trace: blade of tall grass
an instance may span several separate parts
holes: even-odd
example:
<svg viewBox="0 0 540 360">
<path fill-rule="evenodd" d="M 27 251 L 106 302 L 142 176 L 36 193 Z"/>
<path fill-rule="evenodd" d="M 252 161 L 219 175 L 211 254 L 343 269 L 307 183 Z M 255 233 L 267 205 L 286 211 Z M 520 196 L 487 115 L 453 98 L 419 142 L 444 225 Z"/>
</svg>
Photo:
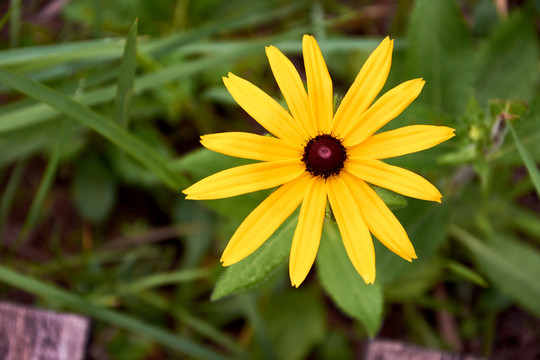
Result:
<svg viewBox="0 0 540 360">
<path fill-rule="evenodd" d="M 121 63 L 120 68 L 120 72 L 118 80 L 116 96 L 116 101 L 115 118 L 118 124 L 119 124 L 126 129 L 129 117 L 129 109 L 136 69 L 137 41 L 137 28 L 138 20 L 136 19 L 130 29 L 127 36 Z"/>
<path fill-rule="evenodd" d="M 186 45 L 177 52 L 183 56 L 190 56 L 194 54 L 213 54 L 243 49 L 248 43 L 260 43 L 261 40 L 224 40 L 212 42 L 201 42 Z M 322 46 L 325 53 L 352 51 L 361 51 L 370 52 L 377 47 L 381 40 L 380 38 L 362 37 L 348 37 L 346 38 L 326 38 Z M 293 38 L 295 33 L 287 34 L 287 38 L 278 39 L 272 38 L 267 40 L 266 44 L 270 43 L 286 53 L 297 54 L 302 54 L 302 44 L 299 37 Z M 394 42 L 394 49 L 403 49 L 407 46 L 403 40 L 397 39 Z M 305 33 L 309 28 L 298 29 L 297 34 Z"/>
<path fill-rule="evenodd" d="M 11 6 L 5 14 L 4 14 L 0 20 L 0 32 L 4 27 L 6 23 L 7 23 L 10 18 L 12 10 Z"/>
<path fill-rule="evenodd" d="M 94 61 L 104 61 L 121 57 L 123 46 L 123 39 L 117 38 L 104 38 L 106 39 L 91 40 L 79 42 L 55 44 L 53 45 L 46 45 L 27 47 L 2 51 L 0 58 L 0 66 L 9 67 L 30 63 L 43 64 L 56 64 L 65 62 L 85 60 L 90 64 Z"/>
<path fill-rule="evenodd" d="M 34 197 L 29 211 L 23 225 L 21 236 L 24 237 L 24 233 L 26 232 L 35 225 L 41 208 L 46 195 L 50 189 L 57 171 L 61 152 L 67 132 L 67 128 L 68 126 L 67 121 L 63 121 L 61 127 L 59 135 L 54 148 L 51 154 L 42 179 L 35 196 Z"/>
<path fill-rule="evenodd" d="M 161 86 L 169 81 L 177 81 L 183 77 L 190 76 L 224 62 L 229 61 L 259 51 L 261 47 L 270 43 L 279 44 L 281 50 L 285 52 L 301 52 L 301 42 L 282 40 L 299 32 L 295 31 L 294 33 L 282 35 L 270 39 L 236 43 L 232 42 L 194 45 L 190 48 L 192 52 L 207 52 L 210 56 L 204 58 L 171 65 L 151 73 L 137 77 L 134 82 L 133 95 L 139 94 L 147 90 Z M 31 126 L 51 119 L 58 115 L 58 111 L 43 104 L 33 104 L 4 113 L 0 118 L 0 134 L 6 132 Z M 372 50 L 378 43 L 379 39 L 332 39 L 325 42 L 325 51 L 329 52 L 350 49 Z M 112 85 L 81 94 L 77 99 L 80 103 L 90 106 L 104 103 L 113 100 L 116 94 L 116 87 Z"/>
<path fill-rule="evenodd" d="M 21 17 L 21 0 L 10 0 L 10 45 L 13 49 L 19 46 L 20 27 Z"/>
<path fill-rule="evenodd" d="M 197 28 L 163 38 L 147 44 L 141 50 L 155 57 L 159 57 L 177 50 L 188 44 L 190 44 L 224 30 L 233 30 L 248 26 L 255 25 L 259 26 L 263 24 L 274 22 L 278 19 L 290 14 L 301 7 L 304 2 L 302 1 L 293 2 L 292 5 L 283 6 L 282 1 L 276 0 L 261 2 L 251 2 L 248 6 L 241 8 L 236 8 L 234 14 L 226 15 L 219 19 L 215 19 Z"/>
<path fill-rule="evenodd" d="M 538 196 L 540 197 L 540 172 L 533 158 L 521 141 L 511 122 L 512 121 L 507 121 L 507 125 L 511 133 L 519 153 L 528 171 L 535 188 Z"/>
<path fill-rule="evenodd" d="M 251 44 L 251 43 L 236 51 L 203 58 L 198 60 L 188 61 L 181 63 L 168 66 L 154 72 L 143 75 L 135 79 L 133 91 L 133 95 L 141 93 L 144 91 L 161 86 L 166 83 L 173 81 L 177 81 L 184 77 L 191 76 L 212 67 L 222 63 L 260 50 L 264 43 L 258 42 Z M 8 113 L 4 113 L 0 118 L 0 134 L 6 132 L 34 125 L 51 119 L 58 115 L 61 111 L 52 107 L 42 104 L 35 104 L 22 108 L 16 109 Z M 116 93 L 116 85 L 110 85 L 97 90 L 87 92 L 78 96 L 76 101 L 88 106 L 100 104 L 113 100 Z"/>
<path fill-rule="evenodd" d="M 146 292 L 139 294 L 140 299 L 163 311 L 171 313 L 179 322 L 192 329 L 214 342 L 223 346 L 235 354 L 235 358 L 240 359 L 247 358 L 240 347 L 236 343 L 227 333 L 220 330 L 210 323 L 199 318 L 193 315 L 181 306 L 177 306 L 176 304 L 171 304 L 169 300 L 155 292 Z"/>
<path fill-rule="evenodd" d="M 37 100 L 78 121 L 84 125 L 92 129 L 101 135 L 140 162 L 150 171 L 172 189 L 176 190 L 188 184 L 187 179 L 172 171 L 169 166 L 169 162 L 148 145 L 130 134 L 117 124 L 102 116 L 94 112 L 87 107 L 75 101 L 67 96 L 25 77 L 0 68 L 0 82 Z"/>
<path fill-rule="evenodd" d="M 22 274 L 0 264 L 0 281 L 14 287 L 25 291 L 40 297 L 48 301 L 56 303 L 82 314 L 85 314 L 103 322 L 110 324 L 148 338 L 168 348 L 176 351 L 196 358 L 221 360 L 227 358 L 178 334 L 173 333 L 141 321 L 134 317 L 112 310 L 97 306 L 83 298 L 70 292 L 45 283 L 35 278 Z"/>
<path fill-rule="evenodd" d="M 20 160 L 15 166 L 10 176 L 4 191 L 2 195 L 2 199 L 0 203 L 0 238 L 1 238 L 3 229 L 5 224 L 12 205 L 16 190 L 20 184 L 23 174 L 27 164 L 27 160 Z"/>
<path fill-rule="evenodd" d="M 165 285 L 178 284 L 183 282 L 187 282 L 209 277 L 210 272 L 208 270 L 200 269 L 183 269 L 178 271 L 154 274 L 148 276 L 128 284 L 122 284 L 117 288 L 117 292 L 121 294 L 137 293 L 157 287 Z"/>
<path fill-rule="evenodd" d="M 125 40 L 121 38 L 106 38 L 104 39 L 49 45 L 27 47 L 2 51 L 0 58 L 0 66 L 10 67 L 26 63 L 34 63 L 41 67 L 45 64 L 51 65 L 65 62 L 85 60 L 91 67 L 93 61 L 103 61 L 121 58 Z M 224 17 L 218 21 L 213 21 L 197 28 L 141 43 L 140 50 L 154 57 L 160 57 L 176 51 L 184 45 L 192 43 L 221 31 L 232 30 L 253 25 L 259 25 L 275 21 L 279 18 L 289 14 L 300 6 L 298 2 L 293 5 L 276 8 L 271 6 L 278 1 L 265 2 L 269 11 L 253 11 L 252 7 L 260 7 L 259 2 L 238 11 L 234 14 Z"/>
<path fill-rule="evenodd" d="M 324 8 L 321 1 L 313 1 L 310 7 L 310 19 L 313 26 L 314 35 L 318 40 L 318 42 L 323 43 L 326 38 L 326 31 L 324 23 Z"/>
</svg>

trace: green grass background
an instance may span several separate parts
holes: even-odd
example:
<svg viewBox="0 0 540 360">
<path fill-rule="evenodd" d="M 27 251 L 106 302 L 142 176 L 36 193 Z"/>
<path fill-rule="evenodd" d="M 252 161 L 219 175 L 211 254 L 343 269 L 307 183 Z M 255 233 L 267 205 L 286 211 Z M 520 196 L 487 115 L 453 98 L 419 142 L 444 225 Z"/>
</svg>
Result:
<svg viewBox="0 0 540 360">
<path fill-rule="evenodd" d="M 73 0 L 53 9 L 61 1 L 11 0 L 0 4 L 0 299 L 31 303 L 39 307 L 83 314 L 95 319 L 88 356 L 98 359 L 223 359 L 228 358 L 305 359 L 359 358 L 364 340 L 374 336 L 390 337 L 434 348 L 487 356 L 498 352 L 501 320 L 510 312 L 522 313 L 533 332 L 540 330 L 540 173 L 540 94 L 538 90 L 538 29 L 540 9 L 539 1 L 443 0 L 354 1 L 216 0 Z M 291 217 L 259 251 L 240 263 L 224 270 L 218 260 L 227 240 L 246 215 L 269 193 L 263 192 L 215 201 L 186 201 L 180 191 L 201 177 L 246 162 L 200 149 L 198 138 L 202 134 L 226 131 L 263 131 L 235 104 L 220 80 L 230 71 L 245 78 L 282 101 L 264 54 L 264 46 L 276 45 L 301 68 L 301 38 L 304 33 L 314 34 L 322 49 L 338 94 L 344 94 L 369 54 L 386 34 L 396 39 L 392 68 L 385 90 L 411 78 L 423 77 L 427 83 L 420 97 L 385 129 L 411 124 L 447 125 L 456 129 L 456 137 L 436 148 L 390 161 L 422 174 L 436 184 L 444 196 L 441 205 L 382 194 L 406 228 L 420 258 L 408 264 L 377 243 L 377 281 L 367 287 L 348 262 L 334 223 L 327 220 L 317 263 L 300 289 L 291 288 L 287 274 L 287 260 L 295 217 Z"/>
</svg>

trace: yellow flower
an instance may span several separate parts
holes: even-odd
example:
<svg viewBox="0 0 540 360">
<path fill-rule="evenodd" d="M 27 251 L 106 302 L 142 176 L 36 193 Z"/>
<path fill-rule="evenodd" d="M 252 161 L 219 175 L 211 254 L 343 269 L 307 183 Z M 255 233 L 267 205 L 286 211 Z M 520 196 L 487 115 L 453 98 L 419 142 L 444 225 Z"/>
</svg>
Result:
<svg viewBox="0 0 540 360">
<path fill-rule="evenodd" d="M 303 282 L 314 262 L 319 246 L 327 199 L 333 211 L 349 258 L 366 283 L 373 283 L 375 278 L 375 254 L 370 232 L 389 249 L 408 261 L 418 258 L 404 228 L 368 183 L 411 197 L 440 202 L 441 193 L 423 177 L 402 168 L 386 164 L 381 159 L 399 156 L 430 148 L 454 136 L 453 129 L 441 126 L 415 125 L 375 134 L 382 127 L 401 113 L 420 93 L 424 84 L 423 79 L 414 79 L 401 84 L 388 91 L 372 104 L 387 79 L 391 64 L 393 40 L 385 38 L 364 65 L 334 115 L 332 82 L 318 44 L 312 36 L 305 35 L 303 39 L 303 52 L 308 92 L 293 64 L 274 46 L 266 47 L 266 53 L 275 78 L 288 106 L 289 112 L 255 85 L 230 73 L 223 80 L 229 92 L 243 109 L 275 137 L 236 132 L 206 135 L 201 137 L 201 143 L 208 149 L 232 156 L 257 160 L 261 162 L 228 169 L 207 177 L 183 191 L 189 199 L 218 199 L 281 186 L 250 213 L 233 235 L 221 257 L 224 267 L 236 263 L 252 253 L 302 204 L 291 247 L 289 270 L 292 285 L 297 287 Z"/>
</svg>

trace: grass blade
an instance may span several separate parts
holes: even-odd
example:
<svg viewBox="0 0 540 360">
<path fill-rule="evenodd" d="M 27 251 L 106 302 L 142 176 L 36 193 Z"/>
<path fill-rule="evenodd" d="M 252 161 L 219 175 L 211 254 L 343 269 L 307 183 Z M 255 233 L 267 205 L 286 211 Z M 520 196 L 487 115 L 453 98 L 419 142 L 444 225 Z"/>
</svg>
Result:
<svg viewBox="0 0 540 360">
<path fill-rule="evenodd" d="M 97 306 L 83 298 L 67 291 L 45 283 L 35 278 L 27 276 L 0 265 L 0 281 L 14 287 L 25 291 L 83 314 L 87 315 L 104 322 L 146 337 L 160 344 L 178 352 L 197 358 L 222 360 L 226 358 L 207 348 L 193 342 L 178 335 L 148 324 L 137 319 L 119 312 Z"/>
<path fill-rule="evenodd" d="M 171 170 L 167 161 L 151 147 L 137 138 L 133 136 L 119 126 L 119 125 L 100 115 L 94 112 L 87 107 L 77 102 L 65 95 L 43 85 L 28 78 L 0 68 L 0 82 L 37 100 L 76 120 L 95 131 L 104 137 L 141 163 L 151 172 L 172 189 L 177 190 L 188 185 L 188 180 Z"/>
<path fill-rule="evenodd" d="M 13 202 L 15 194 L 17 188 L 20 183 L 28 162 L 27 160 L 20 160 L 14 168 L 10 176 L 4 191 L 2 195 L 2 199 L 0 203 L 0 239 L 2 236 L 2 231 L 8 216 L 9 211 Z"/>
<path fill-rule="evenodd" d="M 126 41 L 120 68 L 120 73 L 117 86 L 115 118 L 118 124 L 119 124 L 126 129 L 129 117 L 129 109 L 131 97 L 133 91 L 133 87 L 136 69 L 137 42 L 138 20 L 136 19 L 129 31 Z"/>
<path fill-rule="evenodd" d="M 457 225 L 451 225 L 450 230 L 451 235 L 472 253 L 475 261 L 480 267 L 485 275 L 499 290 L 536 316 L 540 316 L 540 304 L 538 300 L 540 296 L 540 284 L 537 280 L 540 275 L 540 253 L 533 247 L 511 236 L 500 234 L 496 234 L 480 239 Z"/>
<path fill-rule="evenodd" d="M 23 226 L 23 233 L 34 226 L 37 220 L 38 216 L 40 210 L 46 195 L 50 188 L 57 170 L 62 147 L 67 131 L 68 124 L 64 121 L 61 126 L 60 134 L 53 150 L 36 194 L 32 202 L 32 204 Z"/>
<path fill-rule="evenodd" d="M 161 286 L 166 285 L 176 284 L 184 282 L 188 282 L 209 277 L 209 271 L 201 269 L 189 269 L 187 270 L 181 270 L 173 272 L 159 273 L 148 276 L 129 284 L 123 284 L 117 289 L 119 294 L 123 294 L 137 293 Z"/>
<path fill-rule="evenodd" d="M 507 125 L 511 133 L 517 148 L 522 159 L 527 169 L 537 193 L 540 198 L 540 173 L 534 160 L 530 153 L 527 150 L 519 138 L 517 133 L 512 125 L 511 121 L 507 121 Z"/>
<path fill-rule="evenodd" d="M 20 23 L 21 17 L 21 0 L 10 0 L 10 9 L 11 13 L 10 18 L 10 45 L 13 49 L 19 46 Z"/>
<path fill-rule="evenodd" d="M 2 17 L 0 20 L 0 31 L 1 31 L 7 22 L 10 18 L 12 10 L 12 8 L 10 8 Z"/>
<path fill-rule="evenodd" d="M 150 89 L 159 87 L 166 83 L 190 76 L 222 63 L 260 50 L 264 44 L 262 41 L 253 44 L 249 44 L 240 50 L 225 53 L 218 56 L 211 56 L 201 59 L 168 66 L 154 72 L 140 76 L 134 82 L 133 94 L 138 94 Z M 61 110 L 47 106 L 43 104 L 35 104 L 4 114 L 0 119 L 0 133 L 14 130 L 44 122 L 53 118 L 58 115 Z M 116 85 L 111 85 L 83 94 L 77 99 L 80 103 L 88 106 L 100 104 L 113 100 L 116 94 Z M 0 79 L 0 83 L 5 82 Z"/>
</svg>

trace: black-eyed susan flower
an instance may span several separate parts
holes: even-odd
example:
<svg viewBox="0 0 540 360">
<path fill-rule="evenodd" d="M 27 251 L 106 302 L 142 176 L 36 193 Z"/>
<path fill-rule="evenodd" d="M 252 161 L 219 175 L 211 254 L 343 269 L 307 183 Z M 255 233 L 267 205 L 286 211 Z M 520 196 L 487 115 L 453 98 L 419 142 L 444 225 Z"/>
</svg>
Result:
<svg viewBox="0 0 540 360">
<path fill-rule="evenodd" d="M 243 109 L 275 137 L 236 132 L 207 135 L 201 137 L 201 143 L 208 149 L 228 155 L 256 160 L 261 162 L 228 169 L 210 176 L 183 190 L 188 199 L 219 199 L 280 186 L 249 214 L 231 238 L 221 258 L 224 266 L 236 263 L 252 253 L 301 205 L 297 226 L 293 237 L 289 265 L 290 278 L 293 286 L 299 286 L 308 274 L 317 254 L 328 199 L 338 225 L 345 248 L 352 263 L 366 283 L 373 283 L 375 278 L 375 256 L 371 233 L 389 249 L 409 262 L 417 256 L 404 228 L 369 184 L 386 188 L 400 194 L 420 199 L 440 202 L 441 195 L 435 186 L 419 175 L 399 167 L 386 164 L 380 160 L 420 151 L 434 146 L 454 136 L 453 129 L 442 126 L 414 125 L 375 134 L 378 130 L 401 113 L 420 93 L 424 84 L 423 79 L 413 79 L 391 89 L 374 102 L 386 81 L 391 65 L 393 41 L 386 37 L 367 60 L 335 113 L 333 106 L 333 88 L 330 76 L 318 44 L 312 36 L 305 35 L 303 39 L 303 53 L 307 83 L 307 91 L 294 65 L 274 46 L 266 47 L 266 53 L 273 73 L 288 106 L 288 111 L 255 85 L 230 73 L 223 80 L 229 92 Z"/>
</svg>

